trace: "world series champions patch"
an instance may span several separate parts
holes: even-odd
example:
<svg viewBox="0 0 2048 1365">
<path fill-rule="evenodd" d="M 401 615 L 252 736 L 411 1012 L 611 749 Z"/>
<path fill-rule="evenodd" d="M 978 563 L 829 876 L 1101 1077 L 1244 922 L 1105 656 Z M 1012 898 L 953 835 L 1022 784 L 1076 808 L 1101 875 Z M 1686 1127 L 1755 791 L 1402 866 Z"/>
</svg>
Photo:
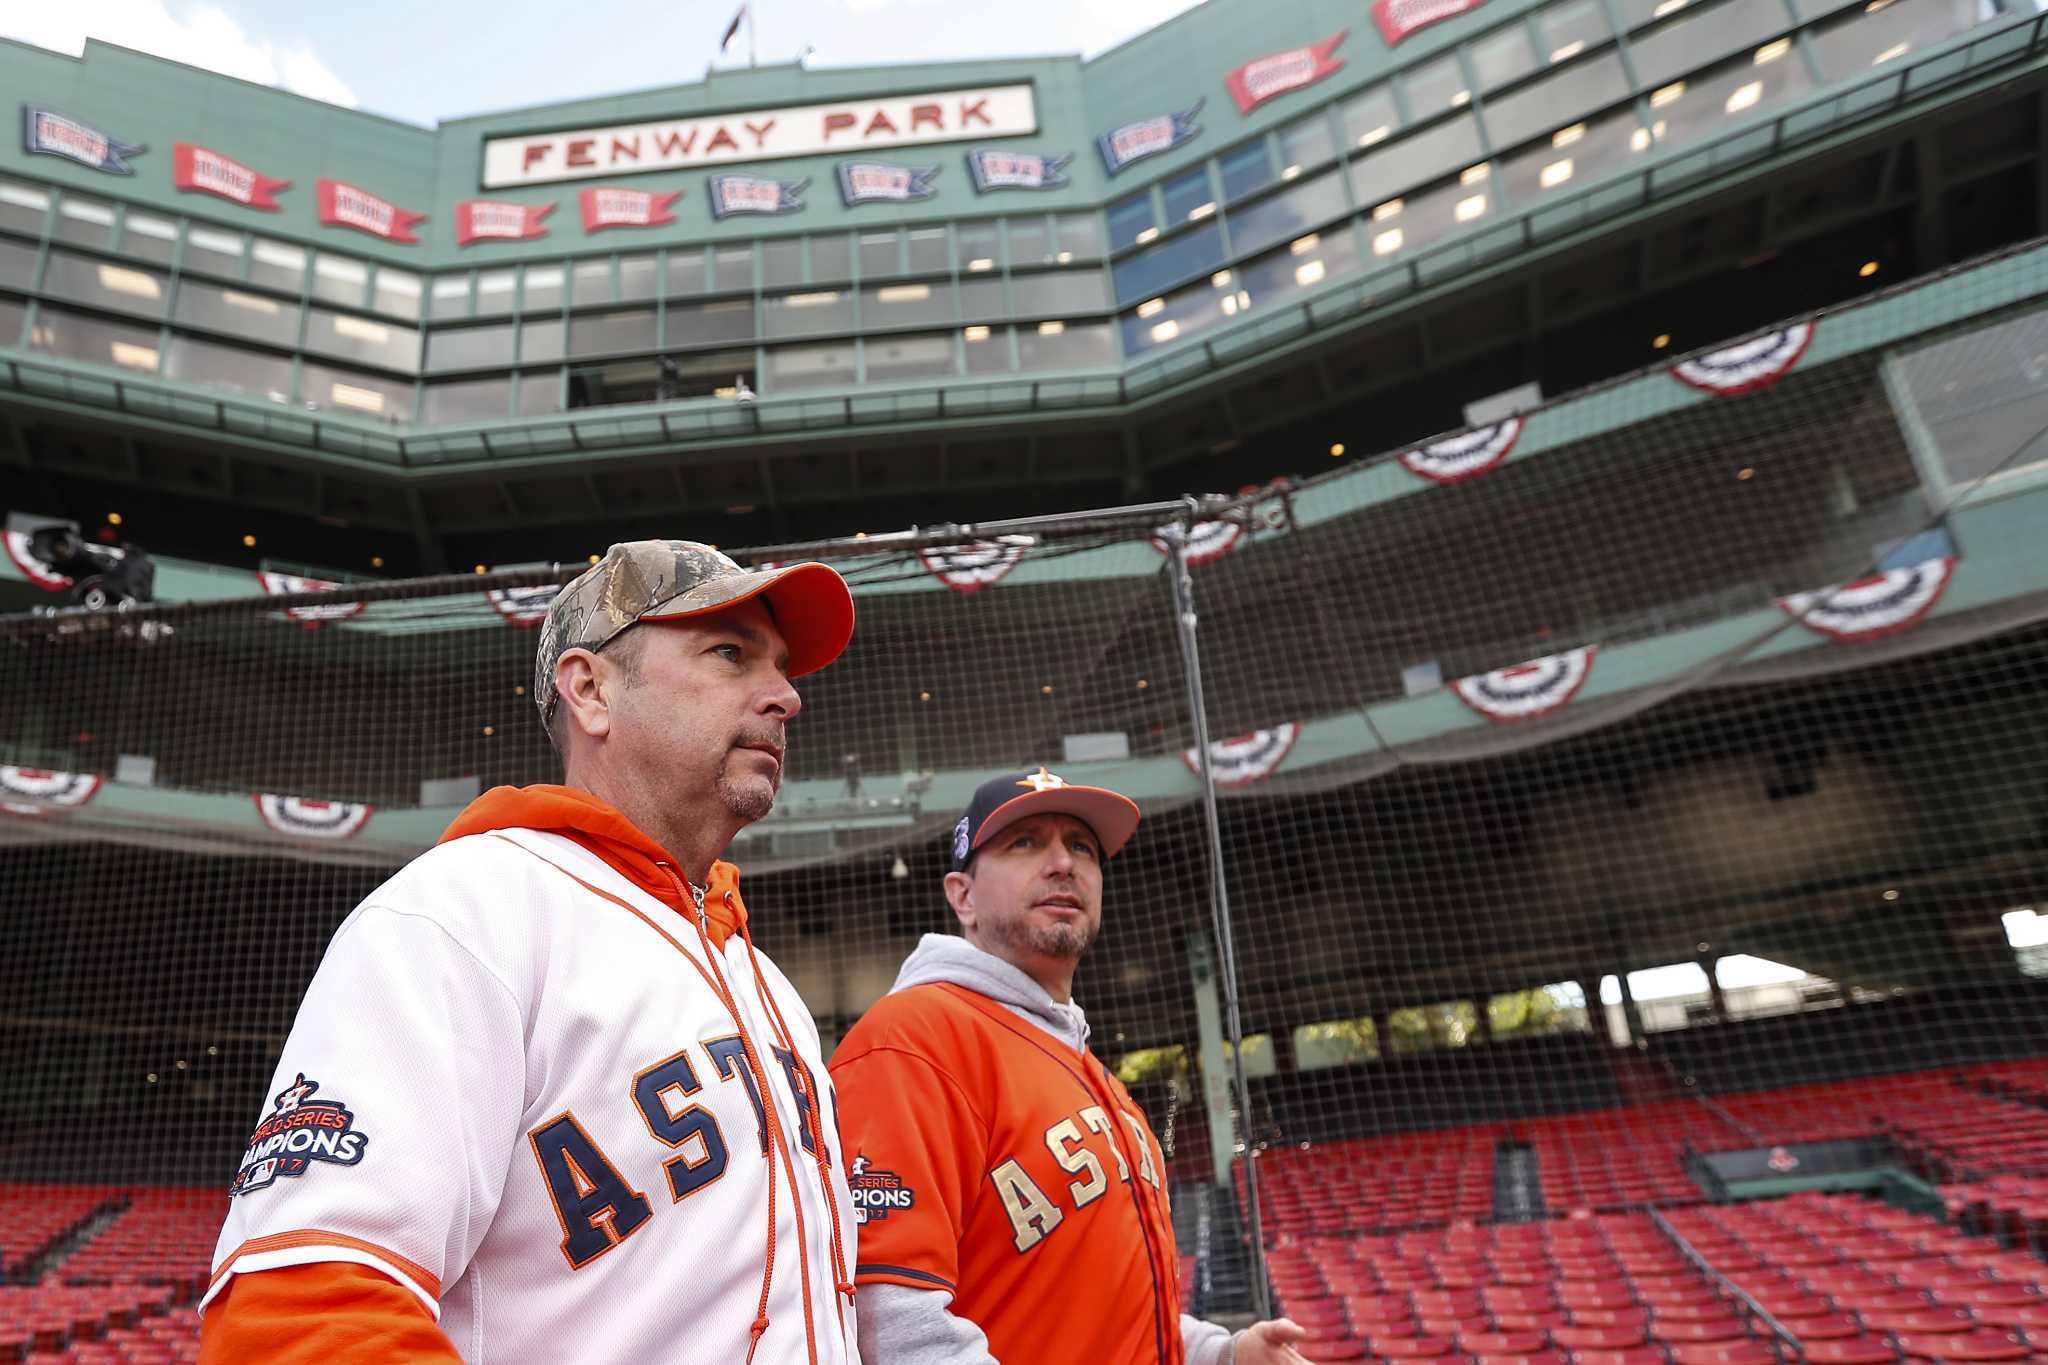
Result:
<svg viewBox="0 0 2048 1365">
<path fill-rule="evenodd" d="M 857 1224 L 886 1220 L 892 1211 L 908 1211 L 915 1206 L 915 1192 L 896 1172 L 872 1167 L 864 1155 L 855 1157 L 849 1172 L 849 1182 Z"/>
<path fill-rule="evenodd" d="M 228 1192 L 231 1196 L 245 1194 L 270 1186 L 278 1179 L 303 1176 L 315 1160 L 351 1167 L 362 1160 L 369 1135 L 354 1128 L 354 1116 L 342 1101 L 334 1099 L 312 1100 L 320 1085 L 299 1072 L 294 1082 L 274 1098 L 274 1110 L 256 1127 Z"/>
</svg>

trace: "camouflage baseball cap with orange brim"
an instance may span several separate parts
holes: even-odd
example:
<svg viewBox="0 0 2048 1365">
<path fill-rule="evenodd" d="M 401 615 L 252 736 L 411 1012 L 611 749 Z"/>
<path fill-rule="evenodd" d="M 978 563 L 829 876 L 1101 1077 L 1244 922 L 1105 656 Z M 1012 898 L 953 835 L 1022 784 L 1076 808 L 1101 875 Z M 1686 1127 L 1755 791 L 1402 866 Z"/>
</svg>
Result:
<svg viewBox="0 0 2048 1365">
<path fill-rule="evenodd" d="M 720 611 L 759 598 L 764 600 L 789 649 L 788 675 L 794 679 L 819 670 L 838 657 L 851 637 L 855 616 L 851 593 L 842 577 L 827 565 L 811 562 L 750 571 L 710 546 L 688 541 L 649 540 L 614 544 L 600 561 L 566 585 L 550 604 L 537 651 L 534 696 L 544 724 L 549 720 L 556 700 L 555 665 L 572 647 L 598 651 L 628 628 L 642 621 L 683 619 Z"/>
</svg>

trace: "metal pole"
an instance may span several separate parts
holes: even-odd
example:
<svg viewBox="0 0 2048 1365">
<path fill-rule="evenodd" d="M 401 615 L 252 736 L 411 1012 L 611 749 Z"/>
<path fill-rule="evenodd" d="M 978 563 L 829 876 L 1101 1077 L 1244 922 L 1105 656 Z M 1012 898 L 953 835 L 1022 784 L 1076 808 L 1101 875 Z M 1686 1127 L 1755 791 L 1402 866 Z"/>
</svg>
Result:
<svg viewBox="0 0 2048 1365">
<path fill-rule="evenodd" d="M 1172 589 L 1195 736 L 1198 771 L 1202 784 L 1211 877 L 1211 912 L 1218 945 L 1219 968 L 1240 1130 L 1244 1151 L 1245 1188 L 1251 1245 L 1250 1268 L 1253 1303 L 1260 1319 L 1272 1317 L 1273 1308 L 1265 1261 L 1255 1154 L 1250 1130 L 1252 1112 L 1242 1056 L 1243 1031 L 1216 786 L 1196 633 L 1198 624 L 1188 554 L 1189 525 L 1185 522 L 1161 529 L 1172 550 Z M 1190 500 L 1190 516 L 1200 509 Z"/>
<path fill-rule="evenodd" d="M 749 47 L 749 69 L 757 68 L 756 6 L 759 0 L 748 0 L 746 12 Z"/>
</svg>

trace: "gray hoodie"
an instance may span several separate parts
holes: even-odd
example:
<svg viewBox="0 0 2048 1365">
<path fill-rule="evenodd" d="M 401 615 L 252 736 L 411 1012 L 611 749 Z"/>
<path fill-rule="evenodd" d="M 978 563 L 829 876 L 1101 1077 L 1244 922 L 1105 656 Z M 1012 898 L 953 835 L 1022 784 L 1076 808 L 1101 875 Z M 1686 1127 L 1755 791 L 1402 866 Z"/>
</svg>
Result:
<svg viewBox="0 0 2048 1365">
<path fill-rule="evenodd" d="M 857 1318 L 861 1356 L 866 1365 L 997 1365 L 984 1334 L 974 1323 L 950 1312 L 952 1295 L 944 1290 L 924 1290 L 889 1284 L 860 1285 Z M 1026 972 L 952 935 L 926 934 L 902 966 L 891 992 L 941 982 L 963 986 L 999 1003 L 1023 1019 L 1078 1050 L 1086 1047 L 1090 1028 L 1079 1004 L 1058 1002 Z M 1187 1365 L 1232 1365 L 1236 1340 L 1226 1329 L 1183 1314 L 1180 1320 Z M 999 1365 L 1085 1365 L 1085 1361 L 1069 1362 L 1008 1361 Z"/>
</svg>

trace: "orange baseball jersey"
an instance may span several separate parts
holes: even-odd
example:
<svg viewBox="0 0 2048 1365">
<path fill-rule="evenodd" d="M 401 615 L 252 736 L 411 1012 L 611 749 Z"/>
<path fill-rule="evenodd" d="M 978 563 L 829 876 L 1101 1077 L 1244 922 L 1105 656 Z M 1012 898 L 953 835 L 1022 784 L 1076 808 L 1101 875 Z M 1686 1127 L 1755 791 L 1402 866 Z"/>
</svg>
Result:
<svg viewBox="0 0 2048 1365">
<path fill-rule="evenodd" d="M 878 1002 L 843 1039 L 831 1062 L 859 1230 L 856 1282 L 952 1291 L 952 1312 L 979 1325 L 1003 1365 L 1092 1360 L 1128 1365 L 1177 1365 L 1184 1360 L 1164 1159 L 1142 1111 L 1092 1052 L 1065 1044 L 983 995 L 948 981 L 899 989 Z"/>
</svg>

